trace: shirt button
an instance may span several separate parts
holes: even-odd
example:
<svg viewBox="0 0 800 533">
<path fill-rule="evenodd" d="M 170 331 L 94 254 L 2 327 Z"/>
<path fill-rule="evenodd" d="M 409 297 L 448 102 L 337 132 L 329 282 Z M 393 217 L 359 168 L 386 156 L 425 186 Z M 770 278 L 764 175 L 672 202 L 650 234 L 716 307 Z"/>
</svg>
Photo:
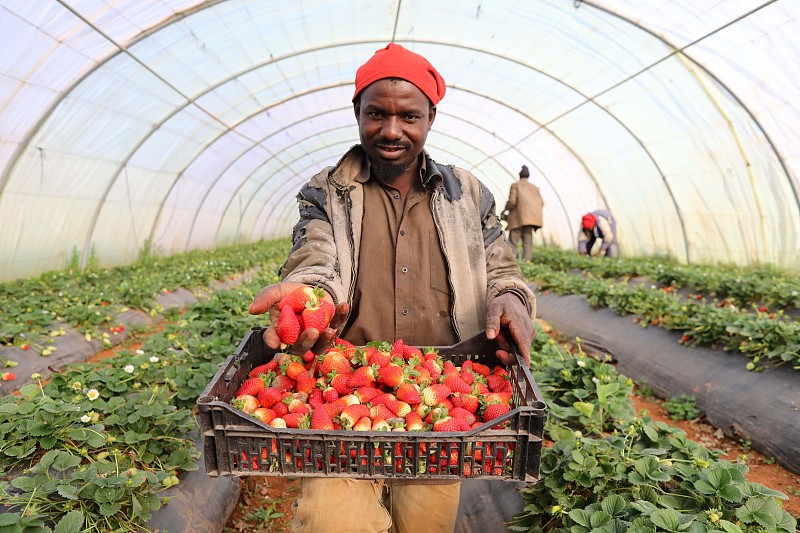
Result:
<svg viewBox="0 0 800 533">
<path fill-rule="evenodd" d="M 399 199 L 400 197 L 399 193 L 394 193 L 394 197 L 395 199 Z"/>
<path fill-rule="evenodd" d="M 408 315 L 408 308 L 403 308 L 402 310 L 402 314 L 404 315 Z"/>
<path fill-rule="evenodd" d="M 407 273 L 408 271 L 408 267 L 403 266 L 401 270 L 403 273 Z"/>
<path fill-rule="evenodd" d="M 405 236 L 405 231 L 401 229 L 400 232 L 399 232 L 401 236 Z"/>
</svg>

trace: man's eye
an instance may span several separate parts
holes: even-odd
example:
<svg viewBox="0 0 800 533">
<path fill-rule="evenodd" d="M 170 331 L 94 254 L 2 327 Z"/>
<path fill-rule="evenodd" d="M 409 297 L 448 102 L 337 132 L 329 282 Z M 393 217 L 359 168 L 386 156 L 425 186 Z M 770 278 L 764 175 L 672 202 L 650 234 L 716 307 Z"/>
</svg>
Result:
<svg viewBox="0 0 800 533">
<path fill-rule="evenodd" d="M 368 115 L 369 117 L 374 118 L 380 118 L 382 117 L 381 113 L 377 112 L 369 112 Z"/>
</svg>

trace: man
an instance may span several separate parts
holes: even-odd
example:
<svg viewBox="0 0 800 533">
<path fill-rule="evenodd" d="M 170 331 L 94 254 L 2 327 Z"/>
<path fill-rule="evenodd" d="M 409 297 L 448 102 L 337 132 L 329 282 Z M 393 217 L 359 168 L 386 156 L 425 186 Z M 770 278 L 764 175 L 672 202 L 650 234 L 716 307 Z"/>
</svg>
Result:
<svg viewBox="0 0 800 533">
<path fill-rule="evenodd" d="M 483 331 L 503 347 L 496 355 L 511 364 L 510 343 L 512 339 L 527 360 L 534 332 L 535 297 L 524 281 L 495 215 L 495 202 L 488 190 L 468 171 L 435 163 L 423 148 L 436 115 L 436 106 L 446 92 L 443 78 L 426 59 L 396 44 L 388 44 L 357 70 L 353 103 L 361 144 L 350 149 L 335 166 L 324 169 L 302 188 L 298 196 L 300 219 L 293 231 L 293 248 L 281 271 L 282 282 L 265 288 L 254 300 L 249 312 L 257 314 L 270 310 L 273 325 L 279 313 L 275 306 L 283 296 L 302 284 L 322 286 L 337 309 L 330 326 L 323 331 L 306 330 L 292 348 L 297 353 L 324 350 L 338 335 L 358 346 L 370 341 L 403 339 L 409 346 L 450 345 Z M 450 481 L 417 481 L 322 478 L 303 478 L 301 496 L 295 504 L 291 530 L 302 532 L 453 532 L 458 505 L 459 483 Z M 272 326 L 263 334 L 267 345 L 276 349 L 280 342 Z"/>
<path fill-rule="evenodd" d="M 619 255 L 616 240 L 616 223 L 612 214 L 607 210 L 597 210 L 583 215 L 581 223 L 581 228 L 578 234 L 578 250 L 581 255 L 591 255 L 596 242 L 600 239 L 600 247 L 596 255 L 601 256 L 610 257 Z"/>
<path fill-rule="evenodd" d="M 542 212 L 544 203 L 538 187 L 529 182 L 528 178 L 530 174 L 527 166 L 523 165 L 519 174 L 520 180 L 511 185 L 508 199 L 504 210 L 508 212 L 506 217 L 509 233 L 509 239 L 516 257 L 520 259 L 519 250 L 519 242 L 522 241 L 523 254 L 522 258 L 526 261 L 530 261 L 532 254 L 532 239 L 535 232 L 542 227 Z"/>
</svg>

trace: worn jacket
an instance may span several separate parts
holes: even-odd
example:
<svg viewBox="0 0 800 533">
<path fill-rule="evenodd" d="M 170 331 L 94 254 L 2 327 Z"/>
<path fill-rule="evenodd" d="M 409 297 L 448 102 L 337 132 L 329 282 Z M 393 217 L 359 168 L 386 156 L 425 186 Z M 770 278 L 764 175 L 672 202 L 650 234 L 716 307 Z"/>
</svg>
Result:
<svg viewBox="0 0 800 533">
<path fill-rule="evenodd" d="M 427 172 L 423 180 L 425 186 L 433 188 L 431 208 L 447 265 L 452 298 L 450 313 L 454 328 L 460 340 L 468 338 L 485 329 L 487 304 L 500 294 L 511 291 L 524 302 L 531 317 L 535 316 L 535 296 L 522 279 L 520 270 L 495 214 L 495 201 L 488 189 L 466 170 L 436 164 L 425 152 Z M 337 302 L 351 301 L 358 273 L 361 235 L 364 224 L 363 187 L 355 178 L 362 172 L 368 172 L 367 158 L 359 144 L 349 150 L 335 166 L 325 168 L 311 179 L 298 194 L 300 218 L 293 231 L 293 248 L 281 271 L 281 279 L 323 286 Z"/>
<path fill-rule="evenodd" d="M 517 229 L 523 226 L 532 226 L 543 227 L 542 214 L 544 202 L 541 196 L 539 188 L 531 183 L 526 177 L 514 183 L 510 186 L 509 196 L 505 208 L 508 212 L 507 221 L 509 230 Z"/>
</svg>

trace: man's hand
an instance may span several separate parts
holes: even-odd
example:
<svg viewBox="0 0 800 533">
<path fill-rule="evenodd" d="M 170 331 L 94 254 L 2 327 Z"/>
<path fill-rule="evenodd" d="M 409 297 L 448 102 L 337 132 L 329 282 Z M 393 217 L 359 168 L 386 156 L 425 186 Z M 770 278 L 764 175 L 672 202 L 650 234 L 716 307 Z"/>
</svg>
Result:
<svg viewBox="0 0 800 533">
<path fill-rule="evenodd" d="M 486 332 L 487 338 L 491 340 L 496 338 L 502 349 L 497 351 L 498 358 L 508 366 L 515 363 L 516 359 L 513 355 L 510 343 L 507 334 L 513 340 L 526 363 L 530 365 L 530 347 L 536 334 L 533 321 L 528 314 L 526 307 L 518 297 L 511 293 L 505 293 L 494 299 L 488 306 Z"/>
<path fill-rule="evenodd" d="M 256 315 L 270 311 L 270 325 L 264 333 L 263 337 L 267 346 L 273 349 L 277 349 L 282 345 L 273 324 L 277 323 L 280 312 L 277 306 L 282 299 L 296 289 L 305 285 L 297 282 L 281 282 L 266 287 L 256 296 L 249 309 L 250 313 Z M 309 350 L 317 354 L 324 352 L 337 339 L 340 329 L 344 326 L 349 310 L 349 305 L 345 302 L 337 306 L 329 326 L 321 332 L 314 328 L 310 328 L 303 331 L 298 339 L 291 347 L 289 351 L 300 356 Z M 326 292 L 324 297 L 333 305 L 333 298 Z"/>
</svg>

